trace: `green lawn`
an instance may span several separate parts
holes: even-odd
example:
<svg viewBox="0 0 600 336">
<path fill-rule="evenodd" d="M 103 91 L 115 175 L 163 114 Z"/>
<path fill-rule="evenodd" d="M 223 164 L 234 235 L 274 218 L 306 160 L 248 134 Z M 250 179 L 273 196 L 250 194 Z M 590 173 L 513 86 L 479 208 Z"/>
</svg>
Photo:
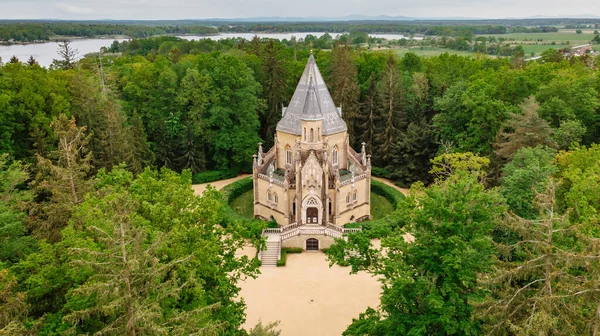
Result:
<svg viewBox="0 0 600 336">
<path fill-rule="evenodd" d="M 391 203 L 384 197 L 371 192 L 371 213 L 372 219 L 379 219 L 384 217 L 393 212 L 394 210 Z"/>
<path fill-rule="evenodd" d="M 242 216 L 249 218 L 254 218 L 253 199 L 253 190 L 249 190 L 236 198 L 231 202 L 230 207 L 237 213 Z"/>
<path fill-rule="evenodd" d="M 253 189 L 242 194 L 238 197 L 233 200 L 230 205 L 233 210 L 240 215 L 249 218 L 253 218 Z M 393 208 L 389 201 L 382 196 L 372 193 L 371 194 L 371 214 L 374 219 L 378 219 L 384 217 L 389 213 L 393 212 Z"/>
</svg>

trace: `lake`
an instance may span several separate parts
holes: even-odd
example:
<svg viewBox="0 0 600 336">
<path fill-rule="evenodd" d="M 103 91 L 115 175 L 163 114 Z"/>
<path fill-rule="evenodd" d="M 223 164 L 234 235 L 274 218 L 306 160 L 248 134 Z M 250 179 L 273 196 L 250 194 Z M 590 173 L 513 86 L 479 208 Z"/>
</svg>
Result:
<svg viewBox="0 0 600 336">
<path fill-rule="evenodd" d="M 58 42 L 48 42 L 46 43 L 41 43 L 22 45 L 12 45 L 8 46 L 0 45 L 0 57 L 4 63 L 8 62 L 12 56 L 16 56 L 20 61 L 25 62 L 32 56 L 36 59 L 41 66 L 47 67 L 51 65 L 53 60 L 57 58 Z M 324 32 L 299 32 L 295 33 L 231 33 L 212 36 L 178 36 L 187 40 L 196 40 L 204 38 L 208 38 L 214 40 L 239 37 L 250 40 L 257 34 L 260 38 L 287 39 L 291 39 L 293 35 L 298 39 L 303 39 L 309 34 L 319 37 L 325 34 Z M 79 56 L 99 51 L 103 47 L 109 47 L 115 39 L 108 38 L 96 38 L 92 39 L 72 39 L 71 46 L 79 51 Z M 400 39 L 409 37 L 399 34 L 368 34 L 373 37 L 389 39 Z M 334 38 L 341 34 L 336 33 L 329 33 Z M 415 37 L 412 39 L 423 39 L 420 37 Z M 116 39 L 118 41 L 123 41 L 126 39 Z"/>
</svg>

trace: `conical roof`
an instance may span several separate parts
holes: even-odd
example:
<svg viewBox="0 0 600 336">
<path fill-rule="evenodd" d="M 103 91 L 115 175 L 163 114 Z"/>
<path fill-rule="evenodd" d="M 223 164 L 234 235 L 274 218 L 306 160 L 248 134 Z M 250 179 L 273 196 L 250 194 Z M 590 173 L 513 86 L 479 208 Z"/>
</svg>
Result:
<svg viewBox="0 0 600 336">
<path fill-rule="evenodd" d="M 311 54 L 304 71 L 297 86 L 291 101 L 285 112 L 283 118 L 279 121 L 276 130 L 297 135 L 302 135 L 302 120 L 322 120 L 322 134 L 326 135 L 338 133 L 347 130 L 346 124 L 341 118 L 318 68 L 312 53 Z"/>
</svg>

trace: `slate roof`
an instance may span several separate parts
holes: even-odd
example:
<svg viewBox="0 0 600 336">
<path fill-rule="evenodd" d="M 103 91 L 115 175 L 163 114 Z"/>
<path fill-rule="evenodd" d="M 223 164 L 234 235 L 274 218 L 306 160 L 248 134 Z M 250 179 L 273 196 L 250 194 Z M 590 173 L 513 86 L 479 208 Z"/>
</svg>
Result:
<svg viewBox="0 0 600 336">
<path fill-rule="evenodd" d="M 304 71 L 296 88 L 296 90 L 282 118 L 277 125 L 277 131 L 298 135 L 302 135 L 302 120 L 323 120 L 322 125 L 322 135 L 328 135 L 342 132 L 347 130 L 346 124 L 340 116 L 339 112 L 334 103 L 318 68 L 312 53 L 311 53 Z"/>
</svg>

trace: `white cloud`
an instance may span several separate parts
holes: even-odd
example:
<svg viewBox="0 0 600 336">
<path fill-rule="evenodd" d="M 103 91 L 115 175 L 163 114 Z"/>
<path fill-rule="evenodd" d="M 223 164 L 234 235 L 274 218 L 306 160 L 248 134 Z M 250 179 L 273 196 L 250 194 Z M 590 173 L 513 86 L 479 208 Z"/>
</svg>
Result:
<svg viewBox="0 0 600 336">
<path fill-rule="evenodd" d="M 74 14 L 93 14 L 97 12 L 94 9 L 76 6 L 63 3 L 59 3 L 55 5 L 56 7 L 57 8 L 67 13 Z"/>
</svg>

